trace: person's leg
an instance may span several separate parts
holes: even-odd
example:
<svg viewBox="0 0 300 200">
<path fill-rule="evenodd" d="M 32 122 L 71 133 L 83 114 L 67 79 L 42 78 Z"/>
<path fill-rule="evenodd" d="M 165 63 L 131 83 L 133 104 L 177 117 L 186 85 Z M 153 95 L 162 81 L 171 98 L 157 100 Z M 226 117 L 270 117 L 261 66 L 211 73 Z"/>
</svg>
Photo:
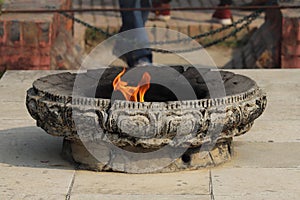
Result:
<svg viewBox="0 0 300 200">
<path fill-rule="evenodd" d="M 217 9 L 213 14 L 212 19 L 213 17 L 213 20 L 224 25 L 227 25 L 232 24 L 232 15 L 230 9 Z M 220 0 L 220 2 L 219 6 L 229 6 L 233 4 L 232 0 Z"/>
<path fill-rule="evenodd" d="M 219 5 L 221 6 L 232 5 L 233 1 L 232 3 L 232 0 L 220 0 L 220 4 Z"/>
<path fill-rule="evenodd" d="M 267 4 L 271 2 L 271 6 L 274 2 L 277 2 L 277 0 L 252 0 L 252 2 L 246 5 L 254 6 L 252 5 L 259 5 L 257 6 L 262 5 L 263 5 Z"/>
<path fill-rule="evenodd" d="M 116 51 L 122 52 L 128 49 L 141 48 L 141 45 L 134 44 L 131 40 L 144 44 L 149 42 L 147 33 L 145 29 L 143 29 L 146 21 L 146 17 L 148 16 L 147 12 L 137 11 L 121 11 L 122 22 L 122 26 L 119 32 L 130 31 L 128 30 L 137 29 L 132 32 L 132 34 L 126 34 L 129 41 L 119 40 L 115 46 Z M 142 49 L 138 49 L 124 54 L 122 57 L 127 63 L 129 67 L 134 67 L 141 60 L 144 62 L 152 62 L 152 54 L 150 50 Z M 146 0 L 119 0 L 120 8 L 141 8 L 143 3 L 144 6 L 146 4 Z"/>
<path fill-rule="evenodd" d="M 150 0 L 142 0 L 141 3 L 141 7 L 144 8 L 151 8 L 152 6 L 152 1 Z M 145 24 L 148 19 L 149 15 L 149 11 L 143 11 L 142 13 L 142 17 L 144 25 L 145 25 Z"/>
<path fill-rule="evenodd" d="M 121 11 L 122 22 L 122 26 L 120 32 L 126 31 L 129 30 L 136 28 L 140 28 L 144 27 L 144 24 L 141 11 Z M 141 1 L 143 0 L 119 0 L 120 9 L 121 8 L 141 8 Z"/>
<path fill-rule="evenodd" d="M 153 3 L 153 7 L 156 8 L 163 8 L 166 10 L 159 10 L 155 11 L 155 19 L 159 20 L 166 21 L 170 19 L 171 19 L 171 13 L 170 8 L 171 8 L 170 4 L 171 0 L 154 0 Z"/>
</svg>

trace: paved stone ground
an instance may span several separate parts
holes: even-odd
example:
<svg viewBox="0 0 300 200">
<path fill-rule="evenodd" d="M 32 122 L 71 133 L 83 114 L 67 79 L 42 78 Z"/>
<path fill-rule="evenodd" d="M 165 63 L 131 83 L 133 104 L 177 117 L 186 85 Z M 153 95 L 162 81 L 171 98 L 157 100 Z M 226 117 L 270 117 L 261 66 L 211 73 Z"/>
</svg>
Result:
<svg viewBox="0 0 300 200">
<path fill-rule="evenodd" d="M 25 107 L 25 92 L 36 78 L 52 73 L 58 73 L 58 71 L 7 71 L 0 81 L 0 199 L 102 199 L 114 200 L 123 199 L 161 199 L 190 199 L 241 200 L 239 199 L 260 200 L 264 199 L 271 200 L 281 199 L 298 200 L 300 196 L 299 186 L 300 174 L 300 161 L 299 157 L 300 149 L 300 94 L 299 83 L 300 70 L 238 70 L 234 72 L 249 76 L 257 81 L 259 85 L 265 89 L 268 95 L 268 105 L 264 114 L 256 122 L 252 130 L 244 136 L 234 139 L 234 150 L 235 156 L 231 162 L 216 168 L 195 171 L 164 174 L 138 175 L 132 175 L 116 173 L 99 173 L 75 170 L 69 163 L 60 158 L 60 152 L 63 139 L 50 136 L 35 126 L 35 122 L 28 114 Z"/>
</svg>

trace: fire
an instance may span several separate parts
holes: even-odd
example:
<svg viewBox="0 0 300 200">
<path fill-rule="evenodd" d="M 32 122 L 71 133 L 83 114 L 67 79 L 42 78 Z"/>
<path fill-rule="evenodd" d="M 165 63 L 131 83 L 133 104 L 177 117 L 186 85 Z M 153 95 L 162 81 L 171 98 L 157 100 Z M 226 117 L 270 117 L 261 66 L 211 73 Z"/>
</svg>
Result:
<svg viewBox="0 0 300 200">
<path fill-rule="evenodd" d="M 144 96 L 150 87 L 150 83 L 151 77 L 149 73 L 147 72 L 144 73 L 141 79 L 136 87 L 132 86 L 128 86 L 128 83 L 124 81 L 121 80 L 121 78 L 125 73 L 126 69 L 124 68 L 121 73 L 120 72 L 116 78 L 115 78 L 113 82 L 113 86 L 115 91 L 119 90 L 122 93 L 126 100 L 131 101 L 140 102 L 144 102 Z"/>
</svg>

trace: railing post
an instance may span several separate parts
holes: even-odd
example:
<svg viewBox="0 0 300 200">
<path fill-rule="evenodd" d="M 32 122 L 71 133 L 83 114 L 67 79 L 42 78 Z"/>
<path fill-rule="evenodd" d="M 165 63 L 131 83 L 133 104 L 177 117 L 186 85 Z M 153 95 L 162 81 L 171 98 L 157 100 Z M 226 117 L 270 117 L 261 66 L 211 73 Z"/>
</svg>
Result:
<svg viewBox="0 0 300 200">
<path fill-rule="evenodd" d="M 300 17 L 299 10 L 295 10 L 290 9 L 283 11 L 282 28 L 281 52 L 281 64 L 282 68 L 300 68 Z"/>
<path fill-rule="evenodd" d="M 273 66 L 269 67 L 272 68 L 280 68 L 281 64 L 281 48 L 282 28 L 282 11 L 279 9 L 267 9 L 265 12 L 265 19 L 266 29 L 264 32 L 264 39 L 270 43 L 267 45 L 267 49 L 272 53 Z M 278 5 L 277 0 L 272 0 L 274 1 L 269 3 L 273 5 Z"/>
</svg>

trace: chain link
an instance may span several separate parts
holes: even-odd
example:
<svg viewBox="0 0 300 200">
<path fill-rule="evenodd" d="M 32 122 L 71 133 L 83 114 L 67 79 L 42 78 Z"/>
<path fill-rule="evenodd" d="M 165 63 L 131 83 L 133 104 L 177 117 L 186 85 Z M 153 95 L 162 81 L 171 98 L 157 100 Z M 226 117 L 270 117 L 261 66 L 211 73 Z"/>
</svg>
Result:
<svg viewBox="0 0 300 200">
<path fill-rule="evenodd" d="M 114 36 L 108 32 L 103 30 L 100 28 L 93 26 L 92 25 L 77 18 L 64 12 L 60 12 L 60 14 L 61 14 L 67 18 L 68 18 L 86 27 L 98 32 L 102 34 L 106 37 L 109 37 Z"/>
<path fill-rule="evenodd" d="M 244 23 L 245 21 L 247 22 L 251 21 L 250 22 L 249 24 L 260 16 L 263 11 L 264 10 L 259 10 L 255 11 L 251 14 L 240 19 L 233 23 L 229 25 L 223 26 L 220 28 L 207 32 L 196 35 L 189 38 L 185 38 L 177 40 L 162 41 L 154 42 L 149 43 L 152 45 L 156 45 L 173 44 L 185 42 L 188 42 L 192 40 L 195 40 L 207 37 L 212 36 L 216 34 L 220 33 L 229 29 L 233 27 L 237 27 L 240 24 Z"/>
<path fill-rule="evenodd" d="M 244 29 L 248 27 L 252 22 L 260 16 L 263 11 L 261 10 L 257 11 L 255 11 L 252 15 L 251 13 L 251 17 L 247 16 L 247 22 L 242 25 L 234 30 L 228 34 L 221 38 L 206 44 L 202 45 L 203 46 L 187 49 L 181 50 L 169 51 L 161 49 L 150 49 L 154 52 L 166 54 L 175 53 L 186 53 L 195 51 L 210 47 L 217 44 L 222 42 L 228 39 L 228 38 L 236 36 L 236 34 L 240 32 Z"/>
<path fill-rule="evenodd" d="M 229 29 L 235 26 L 235 30 L 232 31 L 228 34 L 221 38 L 203 45 L 201 47 L 197 47 L 183 50 L 170 51 L 161 49 L 151 48 L 146 48 L 151 51 L 154 52 L 167 54 L 174 53 L 185 53 L 195 51 L 215 45 L 224 41 L 231 37 L 237 36 L 235 35 L 240 32 L 245 28 L 246 28 L 256 19 L 262 14 L 263 10 L 264 9 L 258 9 L 249 15 L 244 17 L 229 25 L 224 26 L 220 28 L 207 32 L 196 35 L 189 38 L 185 38 L 181 39 L 165 41 L 160 41 L 150 42 L 149 45 L 158 45 L 173 44 L 184 43 L 189 42 L 193 40 L 198 40 L 206 37 L 211 36 Z M 90 24 L 71 15 L 64 12 L 58 12 L 67 18 L 73 20 L 73 21 L 102 34 L 106 37 L 110 37 L 114 35 L 112 33 L 111 35 L 108 31 L 104 31 L 102 28 L 96 27 Z M 47 6 L 48 9 L 53 9 L 53 7 L 51 7 Z M 244 23 L 244 24 L 239 27 L 237 27 L 238 25 Z M 135 43 L 138 41 L 132 41 Z"/>
</svg>

